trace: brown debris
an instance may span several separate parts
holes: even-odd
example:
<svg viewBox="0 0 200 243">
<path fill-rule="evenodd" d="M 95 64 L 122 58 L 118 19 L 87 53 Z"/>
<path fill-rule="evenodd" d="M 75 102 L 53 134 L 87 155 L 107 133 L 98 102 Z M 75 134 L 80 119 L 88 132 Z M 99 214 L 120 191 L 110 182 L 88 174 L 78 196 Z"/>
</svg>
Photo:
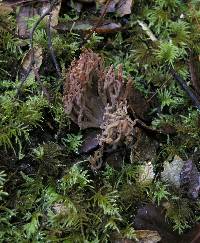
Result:
<svg viewBox="0 0 200 243">
<path fill-rule="evenodd" d="M 105 5 L 104 1 L 97 1 L 101 4 L 104 3 L 104 5 L 102 7 L 101 12 L 112 13 L 110 12 L 114 13 L 113 12 L 117 13 L 120 17 L 122 17 L 126 15 L 131 14 L 131 9 L 134 1 L 132 0 L 111 0 L 106 8 L 106 3 Z"/>
<path fill-rule="evenodd" d="M 145 120 L 146 115 L 150 108 L 150 103 L 147 102 L 147 101 L 141 93 L 141 92 L 136 89 L 133 84 L 133 80 L 129 79 L 126 86 L 125 97 L 128 102 L 129 108 L 130 111 L 132 115 L 136 118 L 142 119 Z"/>
<path fill-rule="evenodd" d="M 132 240 L 127 238 L 123 238 L 119 233 L 113 233 L 112 236 L 111 242 L 114 243 L 154 243 L 161 242 L 161 238 L 158 232 L 157 231 L 147 230 L 135 230 L 135 235 L 136 239 L 134 240 L 133 238 Z"/>
<path fill-rule="evenodd" d="M 45 2 L 49 2 L 46 0 L 37 0 L 39 1 L 31 0 L 4 0 L 3 3 L 9 5 L 7 6 L 12 6 L 23 5 L 29 3 L 34 3 Z"/>
<path fill-rule="evenodd" d="M 146 204 L 145 206 L 141 206 L 138 210 L 134 221 L 134 228 L 137 230 L 150 230 L 157 231 L 161 237 L 163 243 L 167 243 L 171 242 L 175 243 L 176 242 L 180 242 L 179 239 L 179 235 L 175 232 L 172 229 L 166 218 L 163 207 L 159 206 L 159 207 L 153 204 Z"/>
<path fill-rule="evenodd" d="M 105 157 L 105 160 L 106 164 L 107 164 L 116 170 L 118 170 L 122 168 L 123 165 L 122 161 L 123 162 L 125 158 L 127 152 L 125 148 L 118 148 L 120 149 L 112 150 L 111 149 L 110 153 L 107 153 Z"/>
<path fill-rule="evenodd" d="M 99 34 L 112 33 L 113 33 L 123 29 L 120 23 L 115 22 L 108 20 L 102 20 L 99 26 L 98 23 L 100 20 L 100 18 L 96 18 L 94 19 L 81 20 L 73 21 L 67 21 L 60 23 L 54 27 L 56 30 L 63 31 L 77 31 L 82 33 L 85 34 L 91 33 L 91 32 L 95 27 L 95 33 Z"/>
<path fill-rule="evenodd" d="M 134 227 L 136 230 L 150 230 L 157 231 L 161 237 L 162 238 L 161 242 L 164 243 L 196 243 L 200 242 L 200 224 L 196 224 L 190 231 L 185 233 L 181 235 L 174 231 L 166 218 L 164 207 L 159 206 L 159 207 L 153 204 L 146 204 L 145 206 L 141 206 L 138 210 L 134 221 Z"/>
<path fill-rule="evenodd" d="M 83 136 L 84 138 L 82 143 L 79 149 L 79 153 L 88 153 L 95 150 L 95 148 L 96 150 L 99 144 L 99 142 L 97 138 L 101 131 L 100 129 L 87 129 L 83 134 Z"/>
<path fill-rule="evenodd" d="M 193 162 L 192 160 L 187 160 L 183 166 L 182 170 L 180 174 L 180 180 L 181 186 L 187 193 L 188 197 L 192 198 L 193 199 L 197 199 L 199 194 L 200 188 L 200 174 L 196 166 Z"/>
<path fill-rule="evenodd" d="M 156 151 L 158 147 L 158 143 L 153 139 L 148 136 L 147 135 L 141 128 L 136 127 L 135 130 L 135 136 L 137 140 L 135 144 L 132 146 L 131 151 L 130 159 L 132 163 L 142 163 L 151 161 L 156 158 Z"/>
</svg>

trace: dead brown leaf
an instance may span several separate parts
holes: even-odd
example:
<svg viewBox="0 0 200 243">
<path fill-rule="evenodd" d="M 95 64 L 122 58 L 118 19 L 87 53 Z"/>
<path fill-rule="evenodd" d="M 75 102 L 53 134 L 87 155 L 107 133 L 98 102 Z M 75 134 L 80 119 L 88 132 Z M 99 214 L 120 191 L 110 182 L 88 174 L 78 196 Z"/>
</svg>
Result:
<svg viewBox="0 0 200 243">
<path fill-rule="evenodd" d="M 26 5 L 24 6 L 20 6 L 19 11 L 17 17 L 17 24 L 18 34 L 20 38 L 24 39 L 29 37 L 29 33 L 27 21 L 30 18 L 36 15 L 38 10 L 31 5 Z"/>
<path fill-rule="evenodd" d="M 38 1 L 34 0 L 7 0 L 3 1 L 3 3 L 8 5 L 11 6 L 23 5 L 27 3 L 37 3 L 42 2 L 46 2 L 49 0 L 36 0 Z"/>
<path fill-rule="evenodd" d="M 135 118 L 139 118 L 140 119 L 145 120 L 146 115 L 150 109 L 150 105 L 140 91 L 135 88 L 133 84 L 133 81 L 130 79 L 127 84 L 126 86 L 125 97 L 127 99 L 129 106 L 130 111 Z"/>
<path fill-rule="evenodd" d="M 89 20 L 85 20 L 69 21 L 62 23 L 59 24 L 54 27 L 57 30 L 65 31 L 69 31 L 73 30 L 76 31 L 80 31 L 84 33 L 88 33 L 95 28 L 95 32 L 98 33 L 111 33 L 116 32 L 122 29 L 122 27 L 120 23 L 110 22 L 112 21 L 107 20 L 103 20 L 99 26 L 96 25 L 99 23 L 99 19 L 95 18 L 97 19 Z"/>
<path fill-rule="evenodd" d="M 136 242 L 141 243 L 156 243 L 160 241 L 161 239 L 161 238 L 158 232 L 157 231 L 147 230 L 136 230 L 135 232 L 136 234 L 136 238 L 139 240 Z"/>
<path fill-rule="evenodd" d="M 200 191 L 200 174 L 195 164 L 192 160 L 187 160 L 184 164 L 182 168 L 182 170 L 180 174 L 180 179 L 181 187 L 183 187 L 187 193 L 188 196 L 193 199 L 197 199 Z"/>
<path fill-rule="evenodd" d="M 136 127 L 135 130 L 135 135 L 137 139 L 137 140 L 134 144 L 131 149 L 131 153 L 130 158 L 132 163 L 143 163 L 144 161 L 149 162 L 156 158 L 156 153 L 158 146 L 158 145 L 157 141 L 150 137 L 145 133 L 143 129 Z"/>
<path fill-rule="evenodd" d="M 164 212 L 164 208 L 160 206 L 159 207 L 155 205 L 151 204 L 146 204 L 146 205 L 139 208 L 136 215 L 134 225 L 135 229 L 144 230 L 148 229 L 149 230 L 157 231 L 161 237 L 162 238 L 161 242 L 164 243 L 199 243 L 200 241 L 200 224 L 198 224 L 192 228 L 189 232 L 180 235 L 176 232 L 174 232 L 169 223 L 166 219 Z"/>
<path fill-rule="evenodd" d="M 131 9 L 133 2 L 133 0 L 120 0 L 118 4 L 117 5 L 116 11 L 119 16 L 121 17 L 125 15 L 131 14 Z"/>
<path fill-rule="evenodd" d="M 99 128 L 98 130 L 96 129 L 90 130 L 92 129 L 88 129 L 83 135 L 83 141 L 80 147 L 79 152 L 82 153 L 88 153 L 95 150 L 98 146 L 99 145 L 99 141 L 98 141 L 97 137 L 101 132 L 101 131 Z"/>
<path fill-rule="evenodd" d="M 5 3 L 3 2 L 1 2 L 0 5 L 0 16 L 9 14 L 9 13 L 13 12 L 13 11 L 12 7 L 11 7 Z"/>
<path fill-rule="evenodd" d="M 180 239 L 180 243 L 199 243 L 200 241 L 200 224 L 197 224 L 191 231 L 184 235 L 183 236 L 181 241 Z"/>
<path fill-rule="evenodd" d="M 157 231 L 147 230 L 135 230 L 135 235 L 137 240 L 132 239 L 132 240 L 125 238 L 121 237 L 121 235 L 116 233 L 112 235 L 112 239 L 111 242 L 114 243 L 155 243 L 160 242 L 161 238 L 158 232 Z"/>
<path fill-rule="evenodd" d="M 21 74 L 22 75 L 26 75 L 26 73 L 28 70 L 31 63 L 32 53 L 30 49 L 24 56 L 21 62 L 22 69 Z M 42 48 L 38 46 L 34 48 L 34 52 L 35 66 L 38 70 L 39 69 L 42 63 L 43 57 L 42 53 L 43 55 Z M 33 71 L 32 70 L 28 77 L 30 77 L 34 78 L 35 76 Z"/>
<path fill-rule="evenodd" d="M 138 210 L 135 219 L 134 224 L 134 228 L 138 230 L 150 230 L 158 232 L 162 239 L 162 243 L 176 243 L 180 242 L 180 238 L 178 234 L 172 230 L 171 226 L 170 225 L 166 219 L 163 208 L 159 206 L 159 207 L 153 204 L 146 204 L 145 206 L 141 206 Z"/>
<path fill-rule="evenodd" d="M 99 2 L 104 4 L 101 9 L 101 13 L 105 12 L 108 13 L 114 13 L 114 12 L 120 16 L 121 17 L 123 17 L 125 15 L 131 14 L 131 9 L 133 4 L 133 0 L 111 0 L 108 4 L 107 6 L 106 3 L 102 2 Z"/>
<path fill-rule="evenodd" d="M 52 27 L 57 25 L 58 24 L 58 20 L 61 7 L 61 1 L 56 5 L 55 6 L 52 11 L 51 14 L 51 25 Z"/>
<path fill-rule="evenodd" d="M 36 16 L 41 16 L 44 12 L 48 10 L 50 6 L 50 3 L 46 0 L 41 0 L 43 1 L 34 2 L 34 4 L 30 2 L 20 2 L 21 4 L 19 8 L 19 11 L 17 15 L 17 24 L 18 34 L 20 38 L 29 38 L 30 28 L 29 30 L 28 24 L 28 20 Z M 52 11 L 51 14 L 51 26 L 53 26 L 57 24 L 58 22 L 58 18 L 60 10 L 61 5 L 61 1 L 60 3 L 54 6 Z M 44 19 L 44 21 L 47 21 L 48 16 L 47 15 Z"/>
</svg>

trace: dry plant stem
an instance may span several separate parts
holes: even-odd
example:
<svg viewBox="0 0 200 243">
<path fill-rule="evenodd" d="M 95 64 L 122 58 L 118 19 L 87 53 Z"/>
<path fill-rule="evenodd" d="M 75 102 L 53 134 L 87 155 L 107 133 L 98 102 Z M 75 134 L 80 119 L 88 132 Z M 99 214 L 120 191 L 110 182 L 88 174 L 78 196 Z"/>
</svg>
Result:
<svg viewBox="0 0 200 243">
<path fill-rule="evenodd" d="M 25 76 L 23 78 L 20 83 L 19 87 L 17 89 L 16 97 L 18 97 L 20 93 L 22 87 L 28 77 L 32 70 L 32 65 L 29 65 L 28 69 Z"/>
<path fill-rule="evenodd" d="M 177 74 L 173 68 L 172 69 L 171 67 L 170 72 L 174 78 L 179 84 L 181 87 L 186 93 L 190 98 L 196 106 L 198 109 L 199 111 L 200 109 L 200 102 L 197 97 L 194 93 L 187 85 L 183 79 Z"/>
<path fill-rule="evenodd" d="M 56 59 L 55 53 L 52 45 L 51 30 L 51 14 L 49 14 L 49 17 L 47 23 L 47 29 L 48 45 L 49 51 L 54 65 L 59 78 L 61 78 L 61 73 L 58 63 Z"/>
<path fill-rule="evenodd" d="M 36 22 L 30 32 L 30 43 L 31 57 L 31 61 L 26 74 L 23 79 L 22 79 L 19 87 L 18 87 L 16 96 L 18 97 L 19 94 L 22 87 L 29 75 L 35 62 L 34 57 L 34 46 L 33 39 L 34 33 L 36 29 L 42 20 L 48 15 L 49 15 L 52 10 L 54 6 L 58 1 L 59 0 L 55 0 L 51 2 L 50 6 L 40 17 Z"/>
</svg>

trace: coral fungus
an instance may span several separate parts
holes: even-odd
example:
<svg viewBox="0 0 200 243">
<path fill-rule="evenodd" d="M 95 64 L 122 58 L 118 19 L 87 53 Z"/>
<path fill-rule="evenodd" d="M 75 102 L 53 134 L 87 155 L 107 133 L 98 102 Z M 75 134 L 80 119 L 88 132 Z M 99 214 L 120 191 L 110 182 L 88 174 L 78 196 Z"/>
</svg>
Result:
<svg viewBox="0 0 200 243">
<path fill-rule="evenodd" d="M 80 56 L 78 60 L 73 61 L 66 76 L 66 79 L 64 85 L 64 99 L 63 97 L 65 111 L 73 121 L 75 123 L 82 129 L 91 128 L 100 128 L 103 120 L 105 109 L 109 104 L 113 109 L 117 104 L 122 98 L 124 90 L 124 81 L 122 77 L 122 69 L 120 66 L 119 68 L 117 77 L 116 77 L 114 68 L 112 65 L 106 73 L 103 66 L 103 61 L 101 57 L 90 50 L 86 49 Z"/>
<path fill-rule="evenodd" d="M 101 145 L 106 144 L 112 144 L 112 145 L 116 144 L 120 142 L 130 143 L 132 140 L 134 134 L 134 128 L 133 130 L 135 123 L 130 118 L 127 113 L 127 107 L 126 102 L 121 102 L 118 106 L 117 104 L 117 109 L 113 112 L 111 106 L 107 106 L 106 109 L 104 116 L 104 121 L 101 127 L 102 129 L 102 134 L 100 138 L 99 137 L 100 143 Z"/>
<path fill-rule="evenodd" d="M 66 79 L 64 85 L 64 105 L 65 111 L 76 124 L 78 124 L 81 129 L 84 129 L 90 127 L 99 127 L 102 121 L 101 121 L 103 114 L 103 107 L 104 107 L 100 98 L 98 95 L 98 87 L 97 82 L 98 76 L 102 69 L 102 62 L 100 57 L 96 54 L 89 50 L 85 50 L 80 56 L 78 60 L 73 61 L 69 70 L 66 76 Z"/>
<path fill-rule="evenodd" d="M 119 66 L 117 76 L 112 64 L 109 68 L 107 72 L 103 66 L 103 61 L 101 57 L 90 50 L 85 49 L 78 60 L 73 61 L 66 77 L 64 88 L 64 103 L 65 111 L 73 121 L 75 123 L 82 129 L 91 128 L 99 128 L 103 131 L 98 137 L 99 145 L 103 147 L 106 145 L 115 145 L 123 143 L 127 144 L 132 141 L 134 134 L 134 121 L 129 117 L 127 109 L 127 100 L 130 90 L 130 80 L 126 87 L 122 74 L 122 65 Z"/>
</svg>

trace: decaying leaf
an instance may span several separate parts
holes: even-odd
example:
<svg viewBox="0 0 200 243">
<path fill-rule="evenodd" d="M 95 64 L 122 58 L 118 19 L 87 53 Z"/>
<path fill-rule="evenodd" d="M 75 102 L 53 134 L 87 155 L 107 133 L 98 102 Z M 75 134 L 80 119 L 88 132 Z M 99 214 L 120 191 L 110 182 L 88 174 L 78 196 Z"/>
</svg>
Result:
<svg viewBox="0 0 200 243">
<path fill-rule="evenodd" d="M 13 11 L 12 7 L 7 4 L 3 2 L 0 2 L 0 16 L 6 15 L 12 12 L 13 12 Z"/>
<path fill-rule="evenodd" d="M 159 234 L 161 238 L 161 242 L 164 243 L 199 243 L 200 237 L 200 225 L 198 224 L 193 227 L 190 231 L 180 235 L 171 228 L 171 226 L 167 220 L 164 212 L 164 208 L 152 204 L 148 204 L 140 207 L 137 212 L 134 223 L 134 228 L 138 230 L 150 230 L 157 231 Z"/>
<path fill-rule="evenodd" d="M 200 224 L 196 224 L 198 225 L 195 225 L 193 229 L 187 233 L 183 235 L 181 241 L 180 239 L 180 243 L 199 243 L 200 241 Z"/>
<path fill-rule="evenodd" d="M 18 34 L 20 38 L 29 38 L 29 32 L 30 32 L 28 24 L 28 20 L 36 16 L 41 16 L 48 7 L 49 5 L 48 1 L 42 1 L 34 4 L 33 3 L 29 3 L 20 5 L 18 14 L 17 15 L 17 24 Z"/>
<path fill-rule="evenodd" d="M 158 232 L 158 233 L 162 239 L 161 243 L 167 243 L 171 242 L 172 243 L 176 243 L 180 242 L 180 238 L 178 234 L 172 230 L 172 229 L 169 223 L 166 219 L 163 208 L 162 207 L 151 204 L 146 204 L 148 205 L 142 206 L 140 207 L 137 212 L 134 223 L 134 228 L 138 230 L 150 230 Z"/>
<path fill-rule="evenodd" d="M 89 32 L 93 29 L 95 28 L 95 32 L 99 34 L 108 33 L 112 33 L 118 31 L 122 29 L 122 27 L 120 23 L 116 23 L 112 21 L 106 20 L 101 21 L 101 23 L 102 24 L 98 25 L 99 21 L 99 19 L 95 18 L 97 19 L 87 20 L 68 21 L 67 21 L 64 23 L 60 23 L 54 27 L 56 30 L 67 31 L 72 31 L 72 30 L 76 31 L 80 31 L 84 33 L 88 33 Z"/>
<path fill-rule="evenodd" d="M 150 102 L 149 104 L 140 91 L 139 91 L 134 87 L 133 82 L 130 78 L 127 83 L 126 88 L 125 97 L 128 102 L 128 109 L 129 109 L 131 114 L 134 118 L 138 118 L 144 120 L 147 116 L 147 114 L 150 108 Z"/>
<path fill-rule="evenodd" d="M 171 163 L 170 163 L 167 161 L 165 161 L 163 166 L 164 168 L 163 172 L 161 174 L 161 179 L 162 181 L 167 183 L 177 188 L 180 188 L 180 174 L 184 165 L 185 162 L 179 157 L 177 156 L 176 155 Z"/>
<path fill-rule="evenodd" d="M 187 160 L 184 164 L 181 171 L 180 176 L 180 183 L 182 188 L 184 188 L 187 193 L 188 196 L 193 199 L 197 199 L 199 194 L 200 188 L 200 174 L 192 160 Z"/>
<path fill-rule="evenodd" d="M 85 133 L 83 133 L 83 141 L 79 149 L 79 152 L 82 153 L 88 153 L 96 149 L 97 149 L 97 148 L 99 144 L 99 142 L 97 138 L 98 136 L 101 132 L 101 130 L 99 129 L 87 129 Z"/>
<path fill-rule="evenodd" d="M 154 160 L 156 156 L 156 152 L 158 145 L 157 141 L 152 138 L 151 138 L 141 129 L 137 127 L 136 126 L 135 131 L 136 143 L 132 146 L 131 151 L 130 159 L 132 163 L 139 163 L 150 162 Z"/>
<path fill-rule="evenodd" d="M 120 234 L 114 233 L 116 234 L 113 234 L 111 242 L 114 243 L 155 243 L 160 242 L 161 238 L 158 232 L 157 231 L 147 230 L 135 230 L 135 235 L 136 239 L 132 239 L 123 238 Z"/>
<path fill-rule="evenodd" d="M 125 158 L 127 151 L 126 152 L 125 148 L 119 148 L 109 151 L 111 153 L 106 153 L 105 160 L 106 163 L 113 168 L 117 170 L 121 169 L 123 165 L 123 162 Z"/>
<path fill-rule="evenodd" d="M 106 3 L 103 2 L 105 4 L 103 5 L 101 10 L 102 14 L 104 12 L 110 13 L 108 12 L 115 12 L 121 17 L 123 17 L 125 15 L 131 14 L 131 9 L 133 4 L 133 0 L 111 0 L 107 6 Z M 101 0 L 100 3 L 102 3 L 102 2 Z"/>
<path fill-rule="evenodd" d="M 21 65 L 22 69 L 20 75 L 22 76 L 27 74 L 25 73 L 27 73 L 31 63 L 32 53 L 33 52 L 29 50 L 25 55 L 22 60 Z M 35 63 L 34 65 L 38 70 L 42 64 L 43 56 L 43 52 L 41 47 L 38 46 L 34 48 L 34 57 Z M 35 76 L 33 71 L 31 71 L 28 77 L 29 79 L 30 77 L 34 78 Z"/>
<path fill-rule="evenodd" d="M 152 182 L 155 176 L 155 174 L 153 170 L 153 166 L 151 162 L 148 163 L 144 164 L 146 165 L 140 165 L 140 171 L 138 181 L 144 184 L 145 184 L 149 183 L 148 184 Z"/>
<path fill-rule="evenodd" d="M 137 240 L 136 242 L 141 243 L 155 243 L 160 242 L 161 238 L 158 232 L 157 231 L 149 230 L 136 230 L 135 232 Z"/>
<path fill-rule="evenodd" d="M 116 11 L 119 15 L 121 17 L 125 15 L 131 14 L 131 9 L 133 2 L 133 0 L 120 0 L 118 4 L 117 5 Z"/>
<path fill-rule="evenodd" d="M 33 0 L 3 0 L 3 3 L 8 5 L 11 6 L 23 5 L 27 3 L 31 3 L 42 2 L 47 2 L 47 0 L 41 0 L 37 1 Z"/>
</svg>

